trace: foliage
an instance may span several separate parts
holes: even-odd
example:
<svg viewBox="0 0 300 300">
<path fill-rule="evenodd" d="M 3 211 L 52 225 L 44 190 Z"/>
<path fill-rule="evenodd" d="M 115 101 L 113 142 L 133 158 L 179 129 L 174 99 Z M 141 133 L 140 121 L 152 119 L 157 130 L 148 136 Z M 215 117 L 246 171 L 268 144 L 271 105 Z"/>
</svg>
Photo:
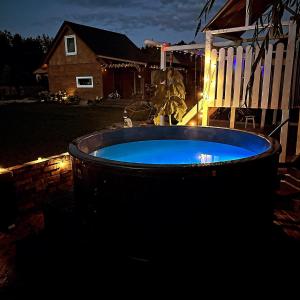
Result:
<svg viewBox="0 0 300 300">
<path fill-rule="evenodd" d="M 170 124 L 171 126 L 171 115 L 178 121 L 182 121 L 181 120 L 186 111 L 187 107 L 185 103 L 185 87 L 183 81 L 183 77 L 181 73 L 170 66 L 166 71 L 160 70 L 155 71 L 153 79 L 156 89 L 151 101 L 155 105 L 157 113 L 154 119 L 154 123 L 158 125 L 160 122 L 160 116 L 169 115 Z"/>
<path fill-rule="evenodd" d="M 41 64 L 44 56 L 50 46 L 52 39 L 48 36 L 44 35 L 35 37 L 36 38 L 30 37 L 25 38 L 18 34 L 14 34 L 14 35 L 7 31 L 0 31 L 0 47 L 1 51 L 0 62 L 0 85 L 14 86 L 17 87 L 27 85 L 31 85 L 36 83 L 35 77 L 33 73 Z"/>
<path fill-rule="evenodd" d="M 80 97 L 77 95 L 67 95 L 66 91 L 62 90 L 64 91 L 59 90 L 57 93 L 50 93 L 47 91 L 42 91 L 38 93 L 39 100 L 42 102 L 52 102 L 64 104 L 79 104 L 80 100 Z"/>
</svg>

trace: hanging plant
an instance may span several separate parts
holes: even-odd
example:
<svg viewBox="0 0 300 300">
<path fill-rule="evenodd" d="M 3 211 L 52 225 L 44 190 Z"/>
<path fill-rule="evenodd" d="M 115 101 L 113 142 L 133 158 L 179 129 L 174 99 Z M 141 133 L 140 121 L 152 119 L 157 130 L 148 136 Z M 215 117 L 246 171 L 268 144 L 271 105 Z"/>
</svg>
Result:
<svg viewBox="0 0 300 300">
<path fill-rule="evenodd" d="M 159 126 L 161 117 L 168 116 L 169 118 L 169 124 L 172 125 L 172 115 L 179 123 L 187 110 L 187 107 L 185 101 L 185 87 L 183 81 L 183 77 L 181 73 L 173 68 L 169 66 L 165 71 L 161 70 L 154 71 L 153 82 L 156 87 L 154 95 L 151 100 L 156 108 L 156 114 L 154 118 L 154 123 Z"/>
</svg>

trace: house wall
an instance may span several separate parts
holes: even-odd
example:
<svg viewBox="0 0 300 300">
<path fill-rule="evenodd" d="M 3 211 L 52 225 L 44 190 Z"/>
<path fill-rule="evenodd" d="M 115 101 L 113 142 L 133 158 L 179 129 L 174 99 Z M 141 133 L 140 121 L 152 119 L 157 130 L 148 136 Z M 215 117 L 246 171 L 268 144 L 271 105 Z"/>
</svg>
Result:
<svg viewBox="0 0 300 300">
<path fill-rule="evenodd" d="M 48 67 L 49 87 L 50 92 L 54 93 L 60 90 L 66 90 L 68 94 L 76 94 L 84 99 L 95 99 L 96 96 L 100 97 L 103 96 L 103 88 L 102 75 L 100 67 L 96 60 L 96 56 L 84 42 L 76 35 L 77 55 L 73 55 L 67 56 L 65 52 L 65 45 L 64 36 L 74 34 L 74 33 L 71 29 L 67 29 L 64 34 L 53 53 L 49 61 Z M 93 88 L 77 88 L 76 83 L 76 76 L 93 76 Z"/>
</svg>

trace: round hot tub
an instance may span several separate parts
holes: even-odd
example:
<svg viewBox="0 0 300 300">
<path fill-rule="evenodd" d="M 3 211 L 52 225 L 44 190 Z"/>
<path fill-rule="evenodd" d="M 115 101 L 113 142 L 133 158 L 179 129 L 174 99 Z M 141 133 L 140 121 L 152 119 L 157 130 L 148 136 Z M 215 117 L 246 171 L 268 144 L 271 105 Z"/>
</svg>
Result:
<svg viewBox="0 0 300 300">
<path fill-rule="evenodd" d="M 272 204 L 274 191 L 277 185 L 277 169 L 280 145 L 273 139 L 243 131 L 214 127 L 152 126 L 99 131 L 79 138 L 70 143 L 69 151 L 72 157 L 74 177 L 74 192 L 82 211 L 87 217 L 93 215 L 101 232 L 115 247 L 132 255 L 151 256 L 158 253 L 181 253 L 192 250 L 196 252 L 206 246 L 216 242 L 226 246 L 230 243 L 251 243 L 268 241 L 272 222 Z"/>
</svg>

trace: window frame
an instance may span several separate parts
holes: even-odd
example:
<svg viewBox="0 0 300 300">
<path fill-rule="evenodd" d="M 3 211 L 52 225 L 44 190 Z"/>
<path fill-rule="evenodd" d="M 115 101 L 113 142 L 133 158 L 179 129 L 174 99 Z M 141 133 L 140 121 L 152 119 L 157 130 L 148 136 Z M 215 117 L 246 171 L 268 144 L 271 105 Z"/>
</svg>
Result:
<svg viewBox="0 0 300 300">
<path fill-rule="evenodd" d="M 92 88 L 94 87 L 93 80 L 93 76 L 76 76 L 76 84 L 77 88 Z M 91 83 L 93 84 L 90 85 L 81 85 L 79 82 L 80 79 L 91 79 Z"/>
<path fill-rule="evenodd" d="M 77 55 L 77 48 L 76 35 L 74 34 L 72 35 L 68 35 L 64 36 L 65 46 L 65 54 L 68 55 L 66 56 Z M 75 39 L 74 40 L 74 46 L 75 50 L 74 52 L 70 52 L 68 51 L 68 47 L 67 40 L 71 38 Z"/>
</svg>

